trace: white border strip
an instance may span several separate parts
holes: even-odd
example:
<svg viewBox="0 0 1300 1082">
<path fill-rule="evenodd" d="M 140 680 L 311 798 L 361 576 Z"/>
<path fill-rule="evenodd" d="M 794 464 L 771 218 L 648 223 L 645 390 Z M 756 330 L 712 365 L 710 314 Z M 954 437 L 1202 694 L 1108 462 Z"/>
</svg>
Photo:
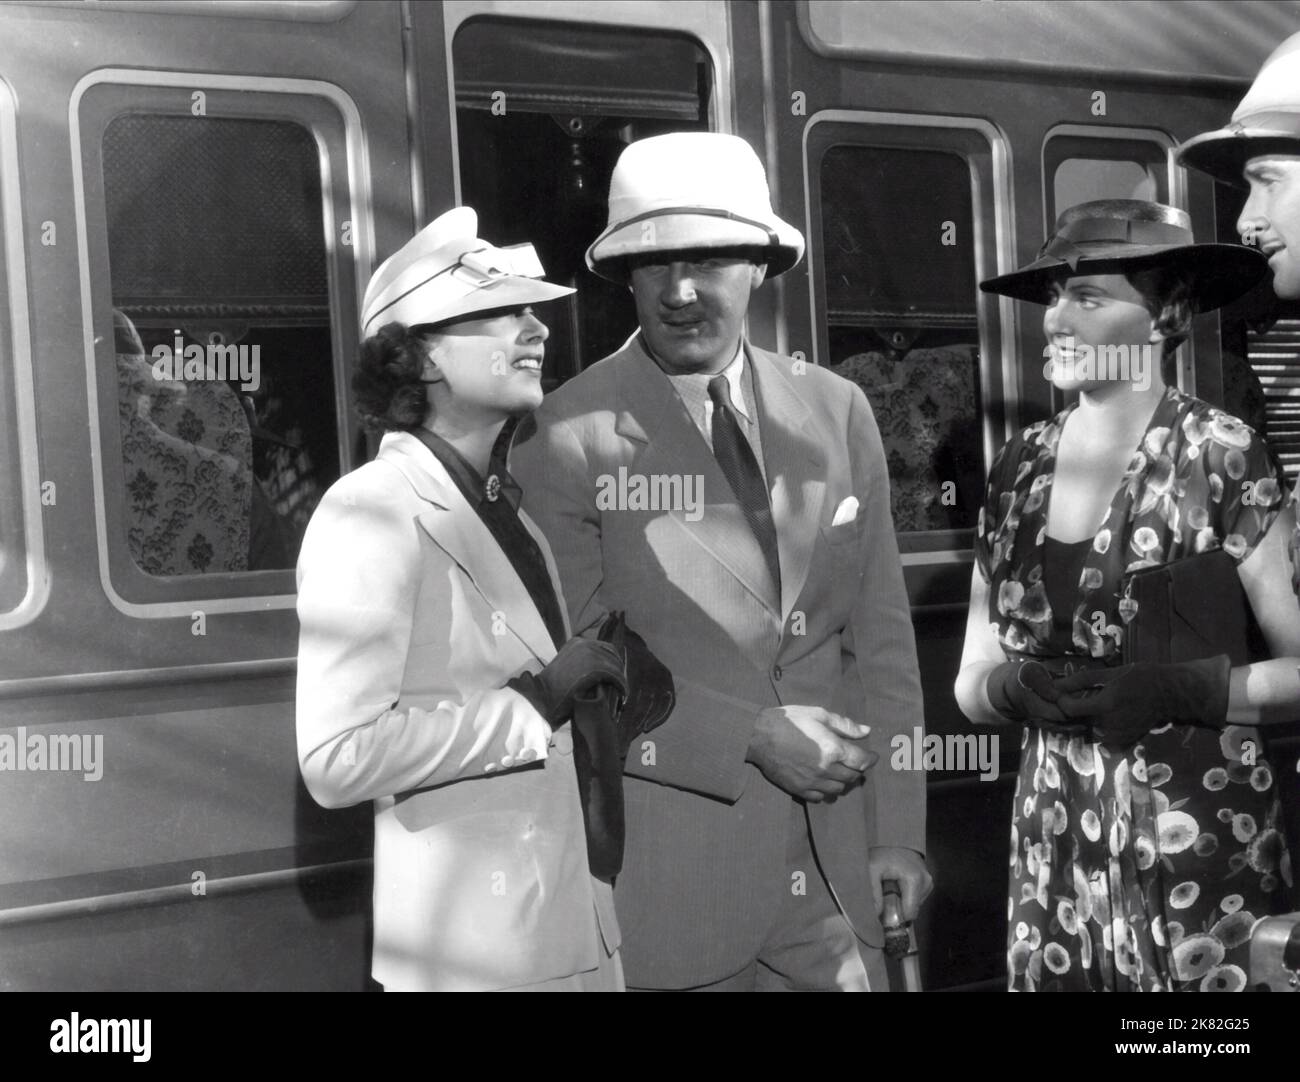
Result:
<svg viewBox="0 0 1300 1082">
<path fill-rule="evenodd" d="M 906 552 L 900 553 L 900 561 L 903 566 L 954 564 L 969 564 L 974 558 L 974 549 L 959 549 L 957 550 L 937 550 L 930 552 Z"/>
<path fill-rule="evenodd" d="M 11 87 L 0 78 L 0 188 L 2 225 L 12 346 L 15 418 L 19 449 L 19 483 L 24 524 L 26 587 L 24 597 L 14 609 L 0 614 L 0 630 L 16 629 L 37 619 L 50 597 L 50 579 L 44 551 L 43 515 L 40 500 L 40 475 L 31 333 L 16 128 L 16 104 Z"/>
<path fill-rule="evenodd" d="M 186 902 L 193 899 L 192 882 L 182 882 L 157 887 L 33 904 L 0 909 L 0 928 L 80 917 L 102 917 L 113 913 Z M 308 879 L 361 872 L 372 869 L 373 857 L 348 860 L 205 879 L 205 897 L 221 897 L 254 891 L 279 889 L 298 885 Z"/>
<path fill-rule="evenodd" d="M 34 6 L 53 8 L 72 8 L 81 12 L 132 13 L 147 13 L 154 16 L 198 16 L 220 18 L 280 20 L 309 24 L 339 21 L 354 10 L 359 0 L 30 0 Z"/>
<path fill-rule="evenodd" d="M 108 548 L 100 418 L 96 369 L 86 201 L 81 153 L 79 107 L 82 98 L 91 87 L 103 84 L 207 90 L 292 94 L 324 98 L 336 107 L 343 118 L 349 183 L 357 312 L 361 306 L 363 283 L 368 282 L 374 248 L 368 152 L 359 112 L 351 97 L 334 84 L 316 80 L 114 68 L 106 68 L 88 73 L 75 85 L 69 103 L 69 131 L 79 263 L 83 340 L 86 362 L 91 459 L 100 578 L 103 589 L 114 608 L 128 616 L 150 619 L 188 617 L 198 609 L 207 614 L 236 613 L 294 608 L 296 594 L 184 599 L 180 601 L 140 603 L 121 598 L 112 583 Z M 328 226 L 333 214 L 333 191 L 327 186 L 329 175 L 322 173 L 323 219 Z M 327 252 L 333 256 L 337 243 L 337 235 L 327 238 Z M 333 358 L 337 385 L 339 358 Z M 331 313 L 331 326 L 336 324 L 337 313 Z"/>
</svg>

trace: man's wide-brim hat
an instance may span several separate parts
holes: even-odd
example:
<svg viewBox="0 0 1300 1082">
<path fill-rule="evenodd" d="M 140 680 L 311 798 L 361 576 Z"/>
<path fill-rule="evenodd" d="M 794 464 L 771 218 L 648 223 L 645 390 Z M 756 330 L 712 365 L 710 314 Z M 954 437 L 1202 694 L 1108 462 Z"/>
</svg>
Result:
<svg viewBox="0 0 1300 1082">
<path fill-rule="evenodd" d="M 1166 267 L 1177 271 L 1189 284 L 1193 309 L 1199 313 L 1221 307 L 1252 289 L 1268 271 L 1267 261 L 1258 250 L 1235 244 L 1195 244 L 1187 212 L 1162 204 L 1138 200 L 1118 199 L 1088 202 L 1071 207 L 1060 215 L 1053 233 L 1033 262 L 1012 272 L 979 283 L 983 291 L 1041 304 L 1049 304 L 1052 285 L 1064 277 L 1095 274 L 1121 274 L 1136 270 Z"/>
<path fill-rule="evenodd" d="M 572 294 L 574 289 L 541 281 L 544 271 L 532 244 L 498 248 L 477 237 L 477 214 L 469 207 L 457 207 L 445 213 L 425 227 L 377 269 L 369 282 L 362 306 L 362 338 L 370 337 L 386 324 L 396 322 L 408 326 L 447 323 L 495 310 L 528 306 Z"/>
<path fill-rule="evenodd" d="M 1176 154 L 1179 164 L 1205 172 L 1218 179 L 1239 186 L 1245 186 L 1241 170 L 1250 158 L 1267 154 L 1300 155 L 1300 32 L 1290 37 L 1270 55 L 1225 128 L 1196 136 L 1183 145 Z"/>
<path fill-rule="evenodd" d="M 626 261 L 631 257 L 658 252 L 747 248 L 762 249 L 770 278 L 796 266 L 805 249 L 803 234 L 774 213 L 764 168 L 752 148 L 742 138 L 718 133 L 693 132 L 661 135 L 634 142 L 624 149 L 611 176 L 608 225 L 586 252 L 587 266 L 602 277 L 621 283 L 627 280 Z"/>
</svg>

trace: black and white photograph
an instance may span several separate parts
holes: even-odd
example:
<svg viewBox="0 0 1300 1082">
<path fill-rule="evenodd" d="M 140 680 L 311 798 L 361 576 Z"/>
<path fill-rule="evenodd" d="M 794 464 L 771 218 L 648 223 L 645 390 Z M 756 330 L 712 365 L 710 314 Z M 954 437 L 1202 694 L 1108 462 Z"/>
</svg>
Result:
<svg viewBox="0 0 1300 1082">
<path fill-rule="evenodd" d="M 21 1038 L 40 1054 L 167 1064 L 165 1014 L 198 1001 L 94 993 L 500 991 L 921 991 L 929 1019 L 998 1017 L 963 992 L 1300 992 L 1300 527 L 1300 0 L 9 0 L 0 4 L 0 991 L 49 993 Z M 1047 1026 L 1084 1011 L 1085 1050 L 1117 1063 L 1195 1056 L 1219 1072 L 1289 1040 L 1259 999 L 1111 1000 L 1032 1009 Z M 876 1020 L 906 1026 L 904 999 Z"/>
</svg>

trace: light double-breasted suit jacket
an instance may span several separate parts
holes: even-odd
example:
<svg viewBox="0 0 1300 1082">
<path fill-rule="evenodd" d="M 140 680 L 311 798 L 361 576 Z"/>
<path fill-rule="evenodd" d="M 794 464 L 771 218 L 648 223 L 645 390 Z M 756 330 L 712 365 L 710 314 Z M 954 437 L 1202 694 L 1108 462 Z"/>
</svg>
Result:
<svg viewBox="0 0 1300 1082">
<path fill-rule="evenodd" d="M 523 670 L 537 671 L 556 654 L 546 626 L 509 560 L 435 456 L 410 433 L 389 433 L 375 460 L 340 479 L 323 498 L 306 531 L 298 567 L 300 637 L 297 691 L 297 744 L 302 775 L 313 797 L 328 808 L 375 801 L 374 977 L 387 988 L 406 990 L 490 989 L 532 984 L 593 969 L 601 959 L 602 937 L 612 952 L 619 942 L 609 886 L 590 877 L 569 727 L 553 730 L 525 698 L 502 685 Z M 541 532 L 520 514 L 541 547 L 554 580 L 555 564 Z"/>
<path fill-rule="evenodd" d="M 873 726 L 869 746 L 882 755 L 865 784 L 831 804 L 809 804 L 816 855 L 855 927 L 874 946 L 882 942 L 866 866 L 870 846 L 900 846 L 925 851 L 924 779 L 889 769 L 889 738 L 924 724 L 913 628 L 891 518 L 886 461 L 869 404 L 859 388 L 833 373 L 745 346 L 753 374 L 764 464 L 778 539 L 782 595 L 775 601 L 764 557 L 712 451 L 669 382 L 636 339 L 548 396 L 511 461 L 526 503 L 552 544 L 574 626 L 586 625 L 602 610 L 619 609 L 673 673 L 679 698 L 667 722 L 634 744 L 627 760 L 627 854 L 614 892 L 624 938 L 623 959 L 629 985 L 684 987 L 726 978 L 750 964 L 794 883 L 785 863 L 792 800 L 745 760 L 758 712 L 783 704 L 819 705 Z M 701 508 L 646 509 L 635 498 L 609 508 L 622 467 L 628 493 L 636 477 L 666 493 L 665 479 L 693 477 L 704 487 Z M 835 512 L 851 496 L 858 501 L 856 515 L 835 525 Z"/>
</svg>

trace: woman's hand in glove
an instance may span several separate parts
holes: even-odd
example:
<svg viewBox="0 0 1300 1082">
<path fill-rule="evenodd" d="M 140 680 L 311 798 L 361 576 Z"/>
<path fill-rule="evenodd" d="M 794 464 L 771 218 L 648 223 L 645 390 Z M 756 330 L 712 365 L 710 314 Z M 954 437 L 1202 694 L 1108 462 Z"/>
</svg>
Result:
<svg viewBox="0 0 1300 1082">
<path fill-rule="evenodd" d="M 525 672 L 511 679 L 506 685 L 523 695 L 554 728 L 571 719 L 575 699 L 584 696 L 599 684 L 606 683 L 614 687 L 622 699 L 628 695 L 626 652 L 623 646 L 587 638 L 575 637 L 563 644 L 555 658 L 536 674 Z"/>
<path fill-rule="evenodd" d="M 1130 748 L 1152 729 L 1175 723 L 1221 729 L 1226 723 L 1231 665 L 1227 654 L 1208 659 L 1170 664 L 1136 663 L 1109 669 L 1087 670 L 1055 681 L 1058 708 L 1069 718 L 1092 725 L 1101 744 L 1113 750 Z"/>
<path fill-rule="evenodd" d="M 617 716 L 617 726 L 621 751 L 620 760 L 626 757 L 627 750 L 637 737 L 652 730 L 665 721 L 675 706 L 675 687 L 671 673 L 637 633 L 627 626 L 623 611 L 615 611 L 606 617 L 598 631 L 598 639 L 613 643 L 626 651 L 627 688 L 623 705 Z"/>
<path fill-rule="evenodd" d="M 1001 718 L 1011 722 L 1041 723 L 1051 726 L 1067 726 L 1072 724 L 1057 705 L 1058 692 L 1050 671 L 1038 661 L 1026 660 L 1000 664 L 991 669 L 986 679 L 985 689 L 990 705 Z"/>
</svg>

